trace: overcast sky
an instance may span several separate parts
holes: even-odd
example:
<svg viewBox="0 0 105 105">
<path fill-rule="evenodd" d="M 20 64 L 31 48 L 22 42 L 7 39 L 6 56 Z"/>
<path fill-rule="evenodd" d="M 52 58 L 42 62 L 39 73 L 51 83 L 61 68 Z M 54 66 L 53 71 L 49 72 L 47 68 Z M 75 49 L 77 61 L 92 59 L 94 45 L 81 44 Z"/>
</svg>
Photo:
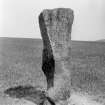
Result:
<svg viewBox="0 0 105 105">
<path fill-rule="evenodd" d="M 96 40 L 105 38 L 105 0 L 0 0 L 0 37 L 18 37 L 37 38 L 41 38 L 38 21 L 38 16 L 43 9 L 63 7 L 66 8 L 70 8 L 74 10 L 74 16 L 75 14 L 72 30 L 72 39 L 75 40 Z"/>
</svg>

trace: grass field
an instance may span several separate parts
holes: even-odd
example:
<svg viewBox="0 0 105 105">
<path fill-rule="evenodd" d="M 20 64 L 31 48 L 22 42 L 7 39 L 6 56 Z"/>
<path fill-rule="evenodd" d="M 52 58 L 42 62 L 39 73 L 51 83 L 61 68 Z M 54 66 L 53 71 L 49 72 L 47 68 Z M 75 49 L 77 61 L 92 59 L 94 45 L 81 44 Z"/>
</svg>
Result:
<svg viewBox="0 0 105 105">
<path fill-rule="evenodd" d="M 46 81 L 42 71 L 41 70 L 41 65 L 42 47 L 43 47 L 42 40 L 40 39 L 11 38 L 0 38 L 0 91 L 2 92 L 6 89 L 12 86 L 30 84 L 34 86 L 40 86 L 44 88 L 46 88 Z M 72 74 L 72 87 L 73 87 L 75 91 L 85 91 L 90 93 L 88 94 L 105 94 L 105 42 L 100 42 L 96 41 L 92 42 L 84 41 L 72 41 L 71 44 L 71 63 L 70 63 Z M 0 98 L 1 101 L 3 99 L 1 98 Z M 0 105 L 4 105 L 5 104 L 0 104 Z"/>
</svg>

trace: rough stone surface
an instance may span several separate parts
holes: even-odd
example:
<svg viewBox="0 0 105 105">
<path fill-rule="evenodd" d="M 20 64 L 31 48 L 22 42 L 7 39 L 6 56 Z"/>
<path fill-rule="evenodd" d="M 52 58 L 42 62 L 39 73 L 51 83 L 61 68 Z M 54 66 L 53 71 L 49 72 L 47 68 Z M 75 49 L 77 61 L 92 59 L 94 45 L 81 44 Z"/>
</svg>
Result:
<svg viewBox="0 0 105 105">
<path fill-rule="evenodd" d="M 68 57 L 69 53 L 70 46 L 71 36 L 71 30 L 73 22 L 74 17 L 73 12 L 73 10 L 66 8 L 56 8 L 58 9 L 47 10 L 47 9 L 42 12 L 39 17 L 39 21 L 41 32 L 42 37 L 43 39 L 44 49 L 48 49 L 50 54 L 51 53 L 54 57 L 54 59 L 60 59 L 64 57 Z"/>
<path fill-rule="evenodd" d="M 43 46 L 42 63 L 42 69 L 44 73 L 45 74 L 47 79 L 48 89 L 54 85 L 53 81 L 54 79 L 55 65 L 56 61 L 58 62 L 64 60 L 66 60 L 70 58 L 70 52 L 71 44 L 70 46 L 71 36 L 71 30 L 73 22 L 74 17 L 73 12 L 73 10 L 66 8 L 58 8 L 54 9 L 49 9 L 43 10 L 39 16 L 39 24 L 43 41 Z M 62 64 L 65 65 L 65 63 Z M 63 66 L 62 67 L 63 69 Z"/>
</svg>

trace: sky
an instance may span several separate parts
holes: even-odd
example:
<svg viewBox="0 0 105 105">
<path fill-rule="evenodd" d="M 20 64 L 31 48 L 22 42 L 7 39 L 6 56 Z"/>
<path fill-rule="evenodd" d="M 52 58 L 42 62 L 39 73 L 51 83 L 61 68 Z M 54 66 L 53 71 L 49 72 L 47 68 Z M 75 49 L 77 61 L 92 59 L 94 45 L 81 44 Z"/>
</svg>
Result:
<svg viewBox="0 0 105 105">
<path fill-rule="evenodd" d="M 72 32 L 71 34 L 72 40 L 86 40 L 86 41 L 90 40 L 94 41 L 95 40 L 105 39 L 105 0 L 0 0 L 0 37 L 16 37 L 35 38 L 41 38 L 41 35 L 39 27 L 38 18 L 38 17 L 40 13 L 43 9 L 47 9 L 60 8 L 60 7 L 65 8 L 69 8 L 73 9 L 74 13 L 74 21 L 72 27 Z"/>
</svg>

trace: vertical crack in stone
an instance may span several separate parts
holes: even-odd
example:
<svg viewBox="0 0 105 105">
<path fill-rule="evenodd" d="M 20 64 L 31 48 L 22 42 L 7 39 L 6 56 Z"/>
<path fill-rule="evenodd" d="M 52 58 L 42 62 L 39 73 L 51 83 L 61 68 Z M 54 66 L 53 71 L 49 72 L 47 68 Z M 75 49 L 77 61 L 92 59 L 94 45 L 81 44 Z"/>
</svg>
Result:
<svg viewBox="0 0 105 105">
<path fill-rule="evenodd" d="M 46 77 L 47 81 L 47 89 L 48 89 L 53 86 L 54 82 L 53 84 L 54 79 L 53 81 L 54 77 L 55 67 L 55 61 L 53 55 L 52 48 L 50 44 L 50 42 L 47 31 L 44 19 L 42 12 L 39 17 L 39 23 L 41 31 L 42 39 L 43 37 L 43 41 L 44 47 L 43 45 L 44 49 L 43 47 L 42 58 L 42 69 Z"/>
<path fill-rule="evenodd" d="M 73 10 L 66 8 L 57 8 L 55 9 L 49 9 L 43 10 L 39 16 L 39 24 L 42 37 L 43 41 L 43 45 L 42 62 L 42 69 L 46 77 L 47 81 L 47 86 L 48 90 L 49 88 L 54 86 L 54 79 L 55 65 L 56 61 L 63 61 L 62 66 L 62 70 L 63 69 L 65 69 L 65 67 L 63 67 L 66 63 L 66 60 L 70 58 L 70 52 L 71 44 L 70 46 L 71 36 L 71 30 L 73 22 L 74 17 L 73 12 Z"/>
</svg>

